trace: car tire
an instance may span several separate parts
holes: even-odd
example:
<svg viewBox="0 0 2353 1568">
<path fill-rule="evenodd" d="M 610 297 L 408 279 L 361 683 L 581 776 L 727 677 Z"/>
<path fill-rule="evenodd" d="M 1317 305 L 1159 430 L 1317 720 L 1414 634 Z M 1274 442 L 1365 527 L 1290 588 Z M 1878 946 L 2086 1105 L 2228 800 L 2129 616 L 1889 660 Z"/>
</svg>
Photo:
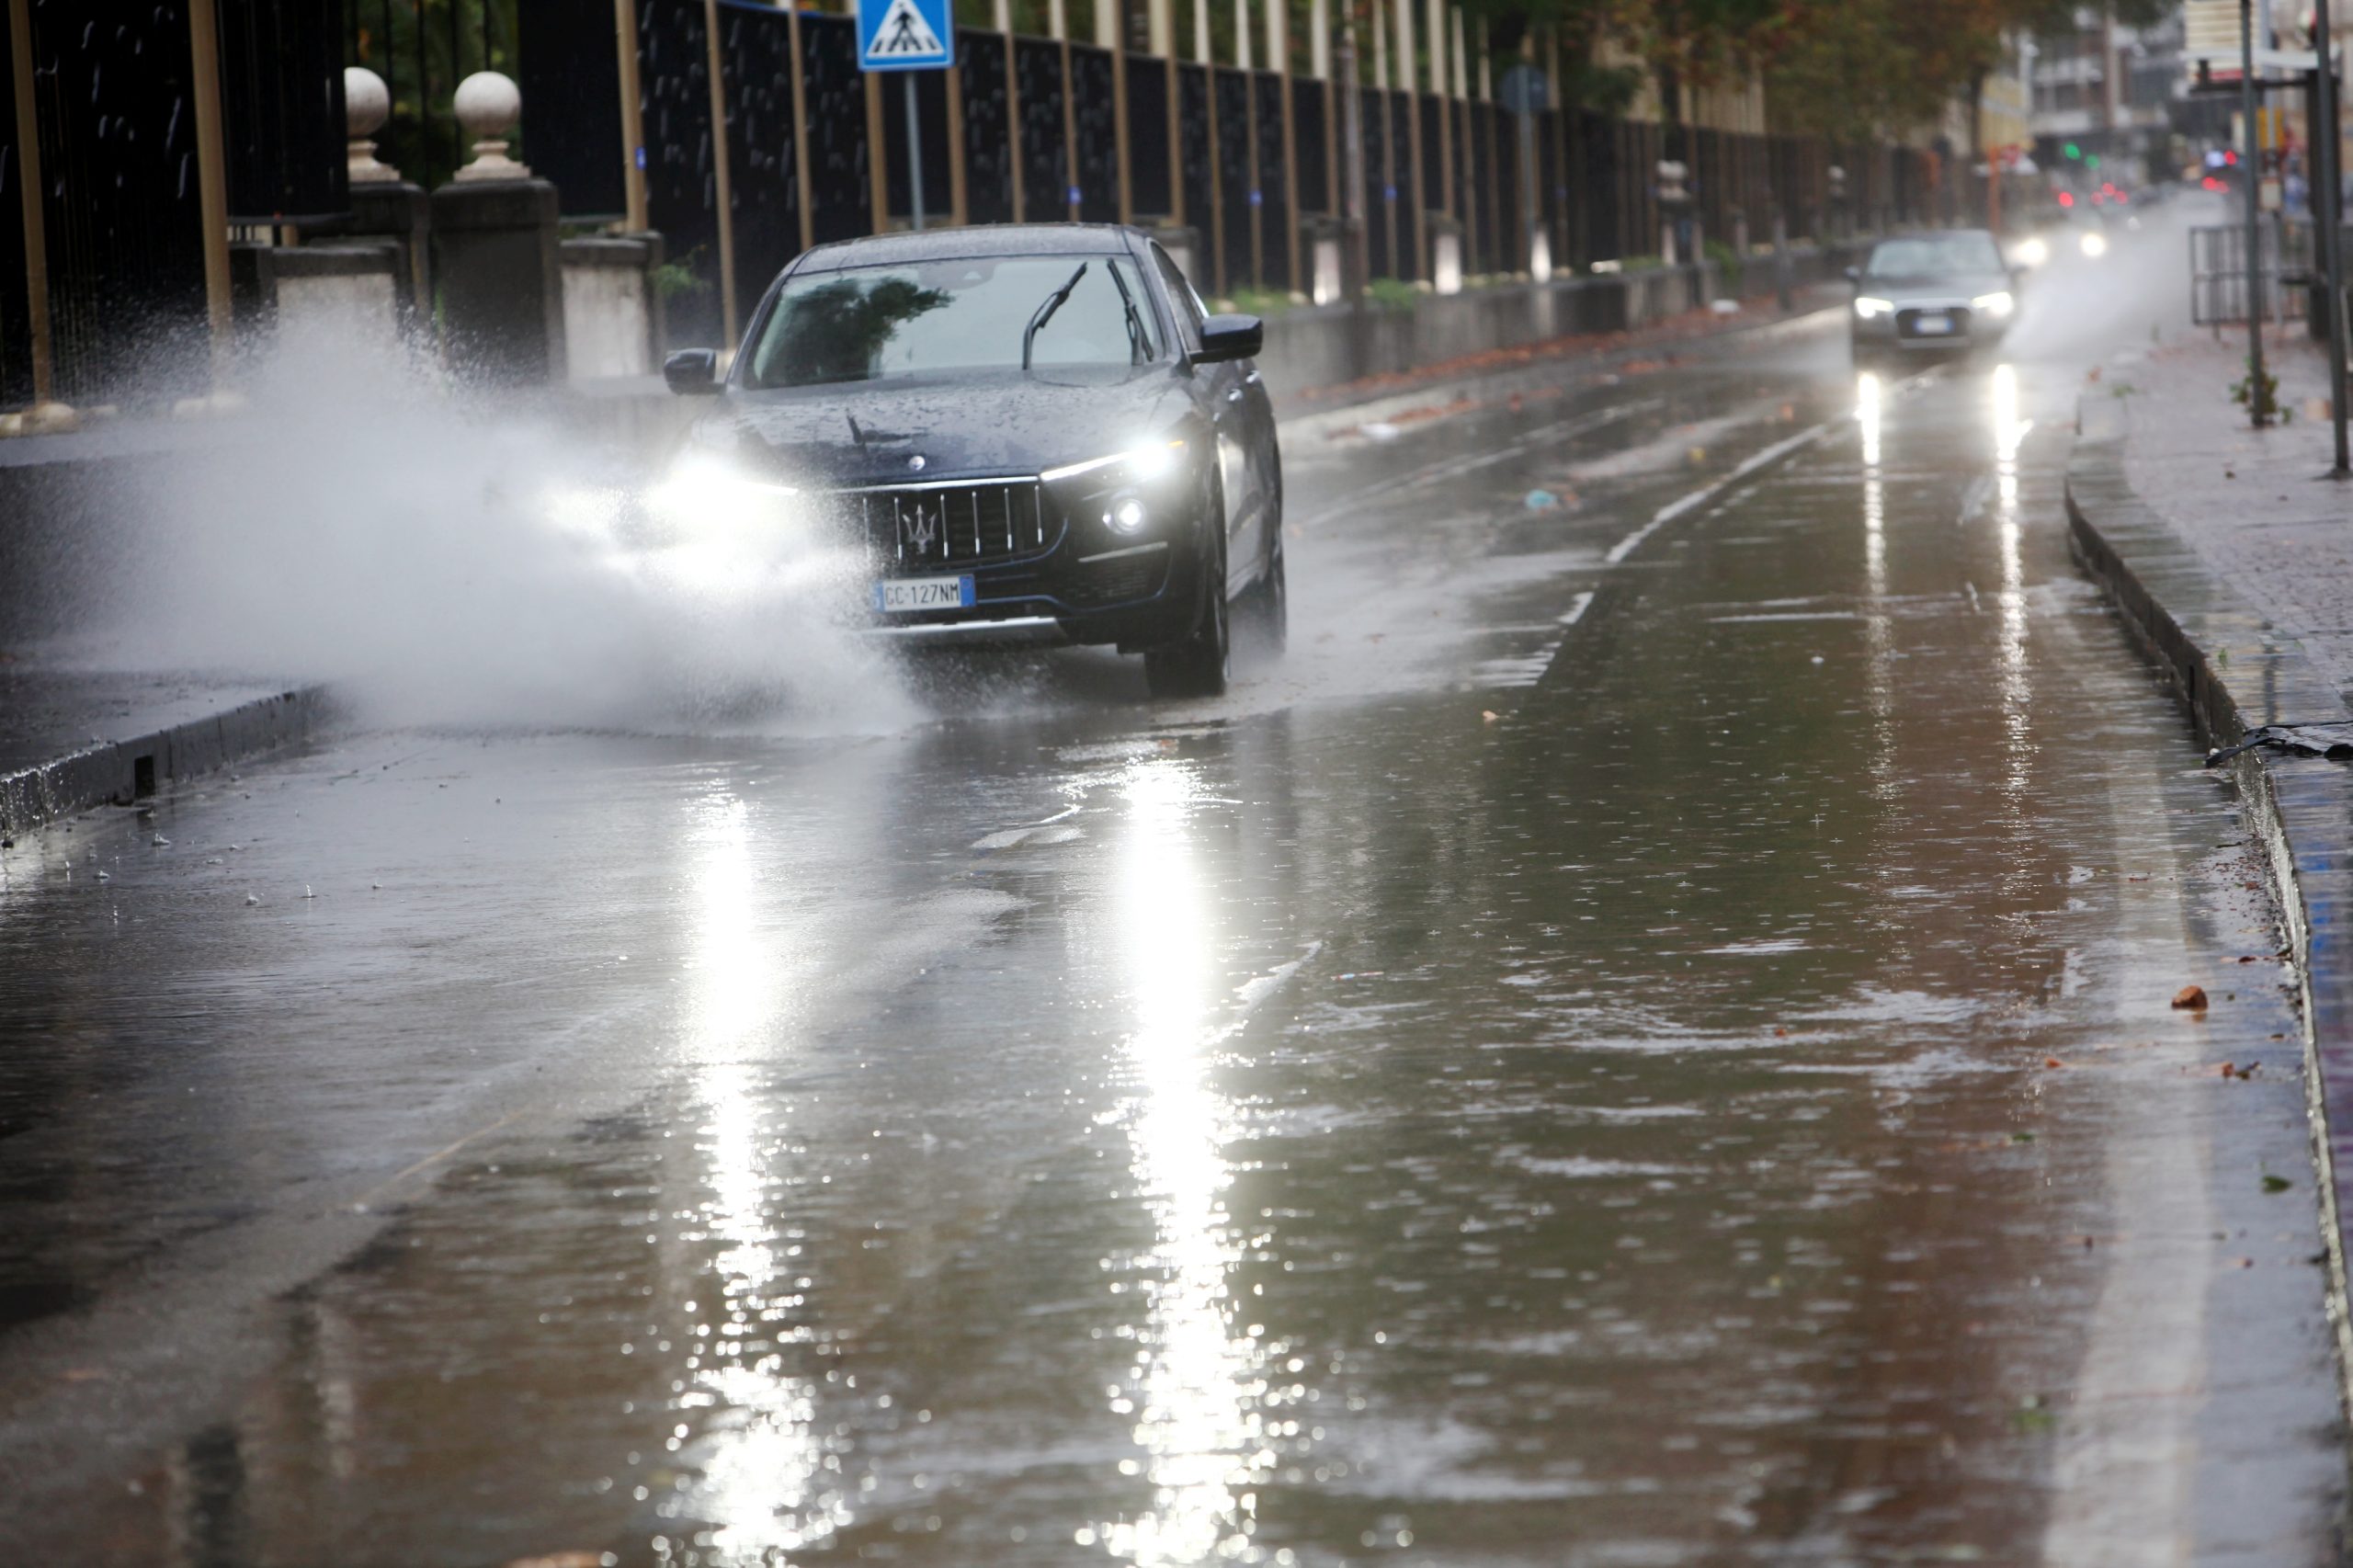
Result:
<svg viewBox="0 0 2353 1568">
<path fill-rule="evenodd" d="M 1273 546 L 1268 564 L 1259 582 L 1248 591 L 1246 616 L 1241 626 L 1252 651 L 1277 659 L 1287 650 L 1288 598 L 1284 548 L 1279 536 Z"/>
<path fill-rule="evenodd" d="M 1176 641 L 1146 651 L 1144 657 L 1147 687 L 1154 699 L 1206 698 L 1220 696 L 1226 690 L 1231 661 L 1231 627 L 1226 593 L 1222 506 L 1214 518 L 1216 544 L 1204 567 L 1203 599 L 1189 631 Z"/>
</svg>

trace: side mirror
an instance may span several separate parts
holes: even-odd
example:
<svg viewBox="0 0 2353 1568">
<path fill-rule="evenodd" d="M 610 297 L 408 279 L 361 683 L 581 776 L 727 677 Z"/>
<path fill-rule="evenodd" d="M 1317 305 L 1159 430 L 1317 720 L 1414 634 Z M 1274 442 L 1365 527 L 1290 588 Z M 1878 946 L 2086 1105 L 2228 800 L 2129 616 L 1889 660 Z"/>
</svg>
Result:
<svg viewBox="0 0 2353 1568">
<path fill-rule="evenodd" d="M 709 348 L 690 348 L 673 352 L 666 357 L 663 369 L 664 379 L 671 391 L 677 395 L 714 395 L 720 389 L 717 373 L 718 352 Z"/>
<path fill-rule="evenodd" d="M 1844 269 L 1844 277 L 1849 283 L 1859 284 L 1862 277 L 1859 267 L 1849 266 Z"/>
<path fill-rule="evenodd" d="M 1210 316 L 1201 326 L 1201 347 L 1192 357 L 1196 363 L 1225 362 L 1254 358 L 1263 350 L 1264 324 L 1259 317 L 1236 313 Z"/>
</svg>

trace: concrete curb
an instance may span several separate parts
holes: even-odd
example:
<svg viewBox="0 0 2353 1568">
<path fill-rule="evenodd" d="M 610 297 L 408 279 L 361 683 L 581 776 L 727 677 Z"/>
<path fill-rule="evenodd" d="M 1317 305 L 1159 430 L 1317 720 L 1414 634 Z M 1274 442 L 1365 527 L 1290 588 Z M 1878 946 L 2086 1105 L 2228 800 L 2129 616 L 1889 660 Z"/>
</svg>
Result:
<svg viewBox="0 0 2353 1568">
<path fill-rule="evenodd" d="M 188 778 L 303 739 L 329 710 L 326 688 L 313 684 L 248 701 L 216 713 L 140 736 L 96 744 L 44 764 L 0 775 L 0 835 L 9 836 L 106 802 L 126 802 L 154 794 L 169 780 Z"/>
<path fill-rule="evenodd" d="M 2129 415 L 2119 403 L 2086 400 L 2067 470 L 2065 494 L 2074 554 L 2115 602 L 2129 631 L 2176 690 L 2208 745 L 2229 746 L 2259 726 L 2353 718 L 2344 699 L 2299 643 L 2219 582 L 2187 541 L 2131 487 L 2123 466 Z M 2288 927 L 2302 1006 L 2308 1107 L 2329 1281 L 2329 1312 L 2338 1348 L 2339 1396 L 2353 1410 L 2353 1320 L 2348 1322 L 2346 1220 L 2353 1211 L 2353 955 L 2347 948 L 2347 923 L 2353 915 L 2353 767 L 2257 747 L 2234 758 L 2228 767 L 2262 848 Z"/>
</svg>

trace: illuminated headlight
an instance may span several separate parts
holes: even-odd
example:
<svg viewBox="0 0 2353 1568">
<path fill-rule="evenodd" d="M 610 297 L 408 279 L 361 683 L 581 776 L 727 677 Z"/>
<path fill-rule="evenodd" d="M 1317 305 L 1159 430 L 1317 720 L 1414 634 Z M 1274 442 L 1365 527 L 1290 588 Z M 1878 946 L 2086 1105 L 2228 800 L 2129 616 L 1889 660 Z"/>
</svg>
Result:
<svg viewBox="0 0 2353 1568">
<path fill-rule="evenodd" d="M 2049 246 L 2043 239 L 2038 236 L 2026 239 L 2015 248 L 2015 259 L 2022 265 L 2030 267 L 2043 266 L 2049 259 Z"/>
<path fill-rule="evenodd" d="M 1132 536 L 1143 530 L 1150 519 L 1148 509 L 1140 498 L 1131 495 L 1119 498 L 1104 514 L 1103 522 L 1113 531 L 1125 536 Z"/>
<path fill-rule="evenodd" d="M 2105 235 L 2097 232 L 2086 232 L 2080 238 L 2080 247 L 2083 255 L 2088 257 L 2097 257 L 2103 256 L 2109 248 Z"/>
<path fill-rule="evenodd" d="M 667 477 L 647 497 L 653 511 L 661 521 L 679 530 L 727 529 L 782 522 L 791 516 L 798 491 L 790 486 L 748 476 L 725 457 L 711 451 L 689 451 L 676 464 Z"/>
<path fill-rule="evenodd" d="M 1973 298 L 1972 302 L 1973 311 L 1996 318 L 2007 318 L 2015 309 L 2015 298 L 2008 290 L 1998 290 Z"/>
<path fill-rule="evenodd" d="M 1870 320 L 1881 315 L 1891 313 L 1895 310 L 1893 301 L 1870 296 L 1858 296 L 1854 301 L 1854 309 L 1858 317 L 1864 320 Z"/>
<path fill-rule="evenodd" d="M 1093 475 L 1107 483 L 1149 483 L 1166 475 L 1182 458 L 1187 443 L 1179 437 L 1159 441 L 1146 442 L 1117 453 L 1043 471 L 1040 478 L 1048 484 Z"/>
</svg>

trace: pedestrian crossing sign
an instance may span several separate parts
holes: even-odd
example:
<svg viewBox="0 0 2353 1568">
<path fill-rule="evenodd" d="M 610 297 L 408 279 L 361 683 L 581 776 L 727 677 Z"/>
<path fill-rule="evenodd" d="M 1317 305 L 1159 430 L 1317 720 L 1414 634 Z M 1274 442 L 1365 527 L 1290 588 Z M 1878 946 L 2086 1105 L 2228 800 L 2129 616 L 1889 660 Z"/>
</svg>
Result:
<svg viewBox="0 0 2353 1568">
<path fill-rule="evenodd" d="M 861 68 L 867 71 L 899 71 L 942 68 L 953 63 L 953 28 L 949 0 L 858 0 L 858 22 Z"/>
</svg>

